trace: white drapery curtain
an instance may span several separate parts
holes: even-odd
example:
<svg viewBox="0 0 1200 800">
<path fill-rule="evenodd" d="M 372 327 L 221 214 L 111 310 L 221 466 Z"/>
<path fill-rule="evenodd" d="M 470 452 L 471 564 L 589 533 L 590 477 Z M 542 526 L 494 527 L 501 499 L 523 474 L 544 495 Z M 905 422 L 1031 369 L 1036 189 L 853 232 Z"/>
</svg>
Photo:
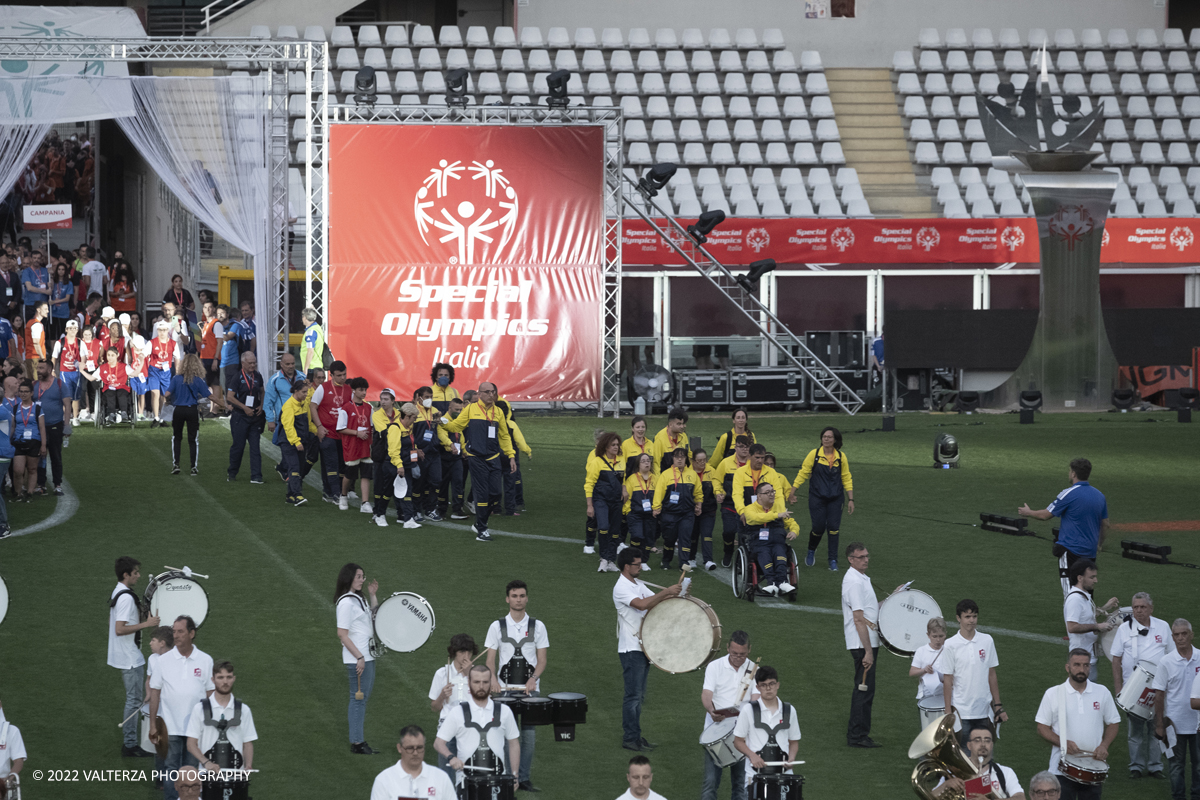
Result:
<svg viewBox="0 0 1200 800">
<path fill-rule="evenodd" d="M 44 140 L 51 126 L 70 113 L 70 107 L 79 103 L 88 91 L 88 82 L 72 78 L 11 78 L 0 81 L 0 199 L 4 198 L 16 183 Z"/>
</svg>

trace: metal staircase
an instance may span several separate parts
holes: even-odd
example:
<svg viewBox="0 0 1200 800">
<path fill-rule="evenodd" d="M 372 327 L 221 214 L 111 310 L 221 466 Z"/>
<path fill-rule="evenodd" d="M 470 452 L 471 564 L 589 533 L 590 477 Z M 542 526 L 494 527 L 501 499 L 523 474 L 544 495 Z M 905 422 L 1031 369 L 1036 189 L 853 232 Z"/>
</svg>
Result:
<svg viewBox="0 0 1200 800">
<path fill-rule="evenodd" d="M 864 401 L 806 346 L 803 340 L 787 328 L 756 294 L 738 283 L 737 276 L 708 253 L 673 216 L 665 212 L 626 175 L 620 187 L 624 199 L 661 239 L 710 282 L 783 354 L 786 359 L 813 383 L 814 398 L 821 391 L 843 411 L 852 415 L 862 408 Z M 666 218 L 666 229 L 659 225 L 655 218 Z"/>
</svg>

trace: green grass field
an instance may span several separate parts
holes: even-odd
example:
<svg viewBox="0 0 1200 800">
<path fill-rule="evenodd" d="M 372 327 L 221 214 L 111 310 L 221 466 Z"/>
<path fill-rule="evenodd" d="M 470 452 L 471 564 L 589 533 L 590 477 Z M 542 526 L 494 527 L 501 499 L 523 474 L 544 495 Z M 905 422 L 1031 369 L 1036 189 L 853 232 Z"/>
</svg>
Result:
<svg viewBox="0 0 1200 800">
<path fill-rule="evenodd" d="M 201 477 L 169 476 L 169 430 L 79 430 L 66 454 L 67 478 L 79 499 L 78 512 L 66 523 L 0 543 L 0 569 L 10 592 L 9 614 L 0 628 L 0 698 L 9 719 L 22 728 L 30 755 L 23 781 L 27 798 L 151 798 L 149 784 L 83 782 L 83 769 L 151 768 L 151 762 L 118 758 L 123 691 L 118 673 L 105 665 L 107 605 L 115 556 L 133 554 L 152 573 L 168 563 L 209 574 L 210 614 L 195 642 L 203 651 L 237 664 L 236 694 L 253 707 L 257 728 L 255 798 L 367 798 L 375 774 L 395 761 L 396 730 L 407 723 L 436 727 L 425 695 L 452 633 L 469 632 L 481 643 L 489 623 L 504 613 L 503 586 L 515 577 L 530 583 L 530 612 L 548 625 L 551 643 L 543 691 L 579 691 L 589 697 L 589 719 L 574 743 L 555 743 L 542 731 L 532 776 L 545 797 L 607 800 L 622 794 L 628 753 L 620 747 L 621 684 L 611 592 L 616 575 L 595 573 L 596 556 L 583 556 L 583 462 L 597 419 L 525 416 L 520 421 L 535 458 L 524 462 L 526 515 L 493 518 L 493 529 L 537 536 L 476 543 L 463 525 L 379 529 L 358 511 L 338 512 L 309 487 L 307 507 L 285 507 L 283 488 L 268 467 L 266 485 L 250 486 L 247 461 L 238 483 L 225 482 L 229 431 L 213 422 L 201 429 Z M 1036 736 L 1033 717 L 1044 689 L 1064 679 L 1061 598 L 1049 542 L 968 528 L 982 511 L 1013 514 L 1024 501 L 1042 508 L 1066 485 L 1067 461 L 1082 454 L 1094 462 L 1093 484 L 1106 494 L 1113 523 L 1200 520 L 1200 425 L 1180 425 L 1168 414 L 1039 415 L 1034 426 L 1019 426 L 1016 416 L 901 415 L 896 433 L 881 433 L 879 416 L 756 415 L 752 426 L 790 478 L 826 423 L 841 426 L 855 481 L 858 512 L 843 521 L 842 542 L 860 538 L 872 549 L 872 578 L 883 590 L 912 579 L 951 615 L 958 599 L 972 596 L 981 606 L 981 626 L 996 633 L 1002 698 L 1013 720 L 1002 728 L 996 758 L 1015 769 L 1023 782 L 1048 763 L 1049 746 Z M 798 602 L 749 605 L 713 575 L 697 576 L 692 593 L 714 606 L 726 633 L 741 627 L 752 633 L 753 652 L 781 672 L 781 696 L 799 711 L 807 798 L 910 798 L 908 746 L 918 732 L 908 660 L 881 652 L 872 735 L 885 747 L 867 752 L 844 745 L 853 670 L 842 643 L 839 608 L 840 573 L 802 568 Z M 386 754 L 366 758 L 348 753 L 345 679 L 334 629 L 333 598 L 336 571 L 347 561 L 360 562 L 380 583 L 381 598 L 397 590 L 417 591 L 432 603 L 439 622 L 432 641 L 416 653 L 384 655 L 367 713 L 367 740 Z M 642 719 L 645 736 L 656 743 L 654 789 L 671 800 L 700 796 L 701 672 L 672 676 L 653 669 Z M 1197 615 L 1197 573 L 1181 567 L 1152 565 L 1119 558 L 1121 537 L 1171 544 L 1177 561 L 1200 563 L 1197 530 L 1131 534 L 1117 530 L 1102 555 L 1098 598 L 1151 591 L 1159 618 Z M 1169 796 L 1166 781 L 1133 783 L 1127 777 L 1123 722 L 1104 795 L 1110 800 Z M 945 429 L 961 441 L 962 468 L 946 471 L 931 469 L 932 439 Z M 710 447 L 728 423 L 724 415 L 693 416 L 688 431 Z M 9 508 L 15 530 L 49 516 L 52 499 Z M 47 787 L 32 777 L 34 770 L 80 770 L 80 782 Z M 1102 660 L 1102 683 L 1112 686 L 1109 663 Z M 807 532 L 804 500 L 795 508 Z M 1049 537 L 1050 522 L 1031 527 Z M 614 426 L 626 436 L 628 418 Z"/>
</svg>

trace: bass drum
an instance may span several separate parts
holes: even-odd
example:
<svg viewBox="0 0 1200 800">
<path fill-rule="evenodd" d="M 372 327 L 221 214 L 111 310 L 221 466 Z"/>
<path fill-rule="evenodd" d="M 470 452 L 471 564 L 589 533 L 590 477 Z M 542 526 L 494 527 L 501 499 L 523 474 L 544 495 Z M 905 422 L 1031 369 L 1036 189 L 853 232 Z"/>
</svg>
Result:
<svg viewBox="0 0 1200 800">
<path fill-rule="evenodd" d="M 388 649 L 398 652 L 413 652 L 426 643 L 436 627 L 436 617 L 431 605 L 422 596 L 409 592 L 396 592 L 379 605 L 375 610 L 373 620 L 375 638 Z"/>
<path fill-rule="evenodd" d="M 930 619 L 943 616 L 940 607 L 930 595 L 917 590 L 906 590 L 893 593 L 879 605 L 877 626 L 881 642 L 887 650 L 898 656 L 912 657 L 918 648 L 927 643 L 927 624 Z"/>
<path fill-rule="evenodd" d="M 1117 629 L 1121 626 L 1117 625 L 1101 635 L 1099 639 L 1099 645 L 1105 656 L 1111 661 L 1112 657 L 1112 647 L 1114 643 Z M 1123 622 L 1129 620 L 1132 615 L 1132 607 L 1122 607 L 1108 618 L 1114 621 L 1119 620 Z"/>
<path fill-rule="evenodd" d="M 9 597 L 6 584 L 2 576 L 0 576 L 0 623 L 3 623 L 5 617 L 8 609 Z"/>
<path fill-rule="evenodd" d="M 198 629 L 202 625 L 209 611 L 209 601 L 206 591 L 199 582 L 179 571 L 167 571 L 151 578 L 143 597 L 142 611 L 149 616 L 159 616 L 161 625 L 171 626 L 179 616 L 190 616 Z"/>
<path fill-rule="evenodd" d="M 693 596 L 668 598 L 651 609 L 642 620 L 639 636 L 646 658 L 656 667 L 673 675 L 698 670 L 717 654 L 721 640 L 721 627 L 718 617 L 709 605 Z"/>
</svg>

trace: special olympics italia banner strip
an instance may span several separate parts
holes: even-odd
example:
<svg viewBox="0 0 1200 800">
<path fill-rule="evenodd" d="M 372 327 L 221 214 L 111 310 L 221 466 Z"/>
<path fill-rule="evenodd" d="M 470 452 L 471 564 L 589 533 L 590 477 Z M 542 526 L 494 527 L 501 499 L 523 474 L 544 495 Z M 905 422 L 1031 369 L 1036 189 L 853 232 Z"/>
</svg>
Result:
<svg viewBox="0 0 1200 800">
<path fill-rule="evenodd" d="M 941 219 L 865 220 L 765 219 L 728 219 L 711 234 L 705 247 L 716 259 L 727 265 L 744 265 L 763 258 L 773 258 L 781 264 L 811 263 L 818 264 L 969 264 L 1038 263 L 1039 253 L 1037 222 L 1031 218 L 1012 219 L 961 220 Z M 1107 219 L 1101 262 L 1135 264 L 1200 263 L 1200 246 L 1196 240 L 1200 230 L 1199 219 L 1120 219 Z M 623 265 L 681 265 L 685 263 L 640 219 L 626 219 L 623 230 Z"/>
<path fill-rule="evenodd" d="M 594 400 L 599 396 L 603 211 L 603 131 L 600 127 L 405 125 L 333 125 L 330 132 L 330 196 L 329 339 L 331 350 L 348 365 L 351 374 L 367 376 L 373 389 L 390 385 L 403 395 L 428 382 L 432 365 L 438 361 L 454 365 L 459 391 L 492 379 L 511 400 Z"/>
</svg>

